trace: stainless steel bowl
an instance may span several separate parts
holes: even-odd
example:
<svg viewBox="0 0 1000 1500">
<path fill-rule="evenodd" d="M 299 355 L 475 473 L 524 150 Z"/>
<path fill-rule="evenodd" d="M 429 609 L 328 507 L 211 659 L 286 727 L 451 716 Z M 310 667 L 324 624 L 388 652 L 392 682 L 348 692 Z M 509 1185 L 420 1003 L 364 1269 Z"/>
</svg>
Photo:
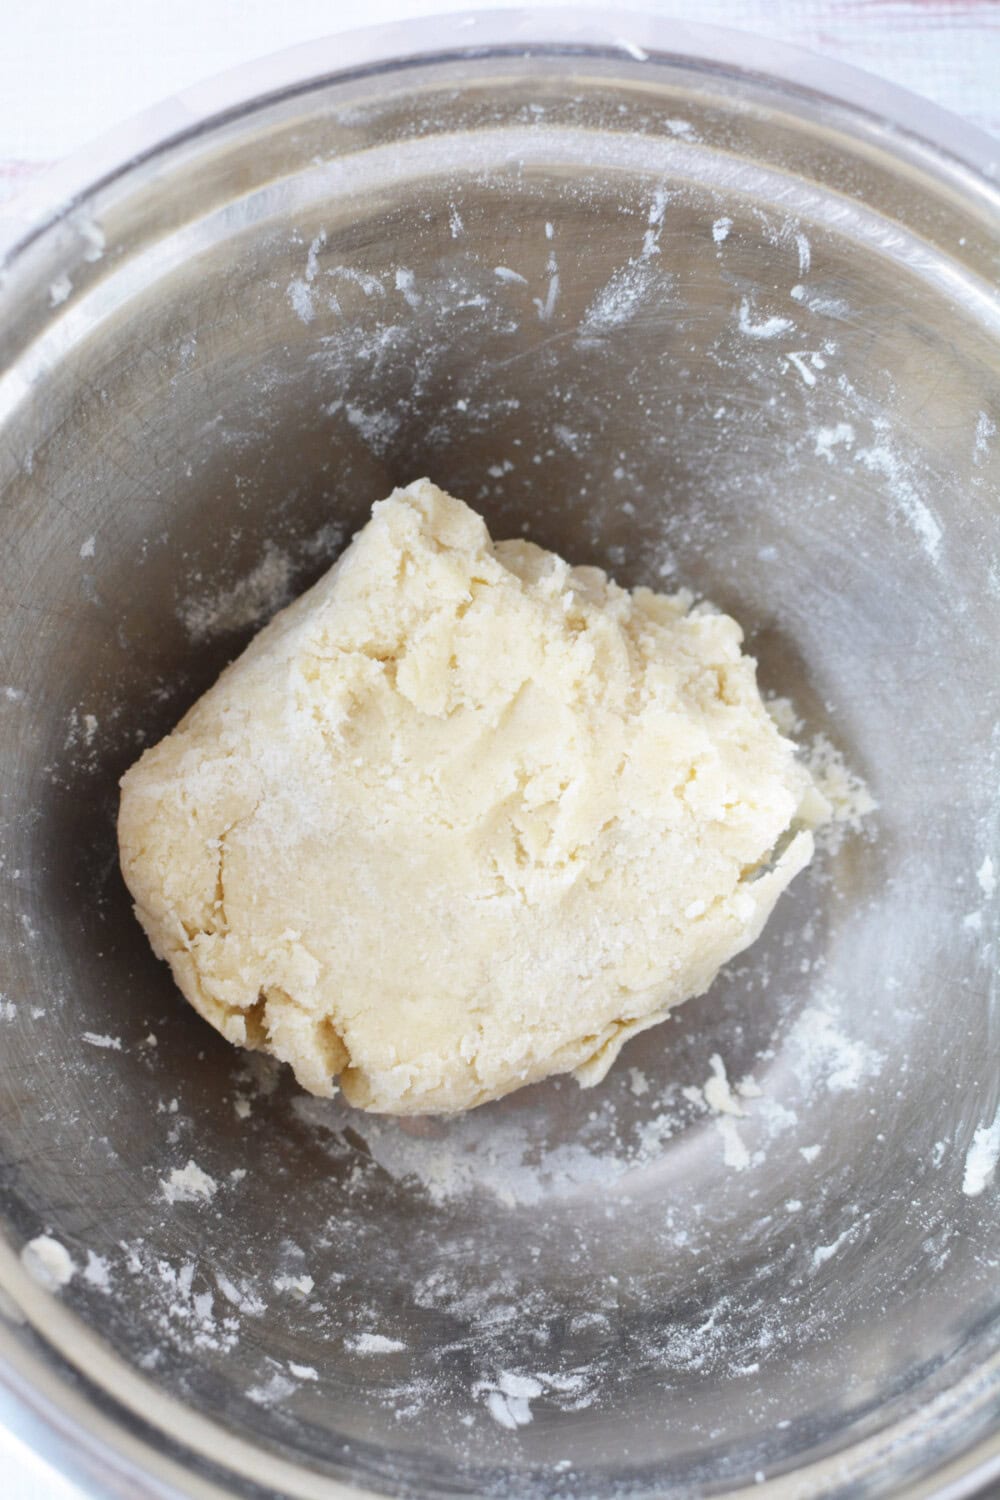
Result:
<svg viewBox="0 0 1000 1500">
<path fill-rule="evenodd" d="M 999 219 L 990 142 L 896 89 L 772 44 L 635 15 L 452 17 L 309 46 L 169 103 L 50 183 L 7 254 L 0 285 L 0 751 L 3 768 L 0 1341 L 7 1417 L 99 1494 L 623 1496 L 965 1494 L 1000 1471 L 1000 1412 L 997 969 L 1000 314 L 995 297 Z M 638 1038 L 600 1090 L 554 1081 L 452 1122 L 392 1123 L 312 1101 L 221 1043 L 180 1000 L 133 919 L 115 864 L 116 779 L 144 745 L 166 730 L 275 606 L 318 574 L 391 485 L 425 473 L 483 508 L 496 535 L 522 532 L 632 583 L 691 584 L 745 621 L 766 689 L 793 698 L 806 742 L 824 734 L 871 787 L 880 808 L 801 880 L 754 951 L 666 1026 Z M 27 1273 L 18 1252 L 40 1234 L 65 1247 L 76 1273 L 55 1295 Z M 742 1117 L 712 1115 L 699 1095 L 715 1055 L 744 1089 Z M 162 1185 L 191 1159 L 216 1185 L 179 1202 Z"/>
</svg>

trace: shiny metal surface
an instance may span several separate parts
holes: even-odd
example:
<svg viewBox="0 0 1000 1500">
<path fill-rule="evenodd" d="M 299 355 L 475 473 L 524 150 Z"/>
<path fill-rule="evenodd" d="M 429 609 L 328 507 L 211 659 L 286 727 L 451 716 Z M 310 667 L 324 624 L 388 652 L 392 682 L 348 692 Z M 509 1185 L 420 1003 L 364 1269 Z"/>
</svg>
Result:
<svg viewBox="0 0 1000 1500">
<path fill-rule="evenodd" d="M 0 1058 L 0 1349 L 10 1411 L 51 1431 L 97 1495 L 394 1493 L 583 1496 L 965 1494 L 1000 1470 L 997 1185 L 969 1194 L 968 1151 L 998 1113 L 996 831 L 1000 317 L 995 298 L 999 215 L 984 140 L 896 91 L 772 46 L 650 19 L 552 16 L 441 21 L 312 48 L 173 102 L 95 158 L 35 205 L 39 226 L 10 250 L 0 282 L 0 750 L 3 772 Z M 168 728 L 281 599 L 313 579 L 391 485 L 425 473 L 482 507 L 497 536 L 520 531 L 630 582 L 689 583 L 744 622 L 767 689 L 792 696 L 808 739 L 825 732 L 872 788 L 880 810 L 797 885 L 750 956 L 664 1027 L 639 1037 L 598 1092 L 554 1081 L 454 1122 L 386 1123 L 302 1100 L 289 1080 L 249 1067 L 182 1004 L 131 916 L 115 862 L 116 779 L 141 748 Z M 761 1090 L 724 1129 L 689 1091 L 709 1078 L 713 1053 Z M 31 1282 L 17 1252 L 42 1232 L 66 1245 L 78 1271 L 56 1298 Z M 192 1159 L 217 1183 L 212 1196 L 169 1204 L 160 1183 Z"/>
</svg>

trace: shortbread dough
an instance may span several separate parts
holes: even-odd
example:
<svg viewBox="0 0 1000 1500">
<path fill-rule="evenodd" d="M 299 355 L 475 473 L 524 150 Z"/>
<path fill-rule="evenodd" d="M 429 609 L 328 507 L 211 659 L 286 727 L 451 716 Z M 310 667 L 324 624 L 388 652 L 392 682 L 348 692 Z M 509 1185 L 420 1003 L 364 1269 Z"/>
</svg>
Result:
<svg viewBox="0 0 1000 1500">
<path fill-rule="evenodd" d="M 596 567 L 577 567 L 523 539 L 493 544 L 481 517 L 423 479 L 383 500 L 333 569 L 262 631 L 165 739 L 123 777 L 119 827 L 122 868 L 145 931 L 191 1004 L 231 1042 L 268 1051 L 291 1065 L 302 1087 L 373 1111 L 402 1114 L 464 1110 L 554 1073 L 573 1072 L 584 1085 L 601 1080 L 627 1038 L 661 1020 L 671 1006 L 706 989 L 721 966 L 757 938 L 780 893 L 810 859 L 823 801 L 765 709 L 735 620 L 680 595 L 621 589 Z"/>
</svg>

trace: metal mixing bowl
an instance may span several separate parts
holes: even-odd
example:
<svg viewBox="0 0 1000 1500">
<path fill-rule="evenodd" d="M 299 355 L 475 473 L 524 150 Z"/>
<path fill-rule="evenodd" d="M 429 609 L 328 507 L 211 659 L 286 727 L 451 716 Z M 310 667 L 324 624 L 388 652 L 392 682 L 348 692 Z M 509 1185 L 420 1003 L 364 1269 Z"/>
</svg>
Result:
<svg viewBox="0 0 1000 1500">
<path fill-rule="evenodd" d="M 3 806 L 0 1044 L 0 1339 L 5 1417 L 100 1495 L 446 1495 L 561 1496 L 965 1494 L 1000 1471 L 999 1189 L 990 1175 L 998 1102 L 996 842 L 1000 316 L 994 296 L 999 216 L 986 139 L 886 85 L 767 43 L 646 18 L 555 15 L 446 19 L 313 45 L 174 100 L 49 184 L 5 262 L 0 290 L 0 742 Z M 313 579 L 391 486 L 425 473 L 483 509 L 495 535 L 523 533 L 633 584 L 691 585 L 743 621 L 766 690 L 792 697 L 805 744 L 827 735 L 880 805 L 795 884 L 761 942 L 702 998 L 635 1042 L 599 1090 L 555 1080 L 457 1120 L 393 1123 L 304 1098 L 286 1075 L 246 1062 L 186 1008 L 134 922 L 115 861 L 116 780 L 142 748 L 168 729 L 275 606 Z M 65 1246 L 76 1273 L 55 1295 L 27 1273 L 18 1252 L 40 1234 Z M 744 1090 L 741 1116 L 712 1114 L 700 1093 L 715 1056 Z M 170 1174 L 191 1160 L 216 1184 L 171 1203 Z"/>
</svg>

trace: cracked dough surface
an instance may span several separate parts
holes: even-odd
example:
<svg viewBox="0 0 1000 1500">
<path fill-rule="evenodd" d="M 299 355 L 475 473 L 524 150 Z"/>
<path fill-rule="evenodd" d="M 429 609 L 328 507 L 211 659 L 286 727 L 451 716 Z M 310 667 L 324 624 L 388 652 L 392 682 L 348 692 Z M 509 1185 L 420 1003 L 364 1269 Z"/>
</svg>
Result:
<svg viewBox="0 0 1000 1500">
<path fill-rule="evenodd" d="M 685 596 L 622 590 L 596 568 L 576 567 L 524 540 L 492 543 L 482 518 L 423 479 L 374 506 L 372 518 L 328 574 L 268 625 L 163 741 L 145 753 L 123 778 L 119 825 L 121 863 L 141 923 L 190 1003 L 232 1042 L 269 1051 L 290 1064 L 306 1090 L 329 1095 L 338 1082 L 351 1104 L 391 1114 L 451 1111 L 473 1106 L 555 1072 L 571 1071 L 587 1085 L 602 1078 L 628 1036 L 661 1020 L 671 1006 L 706 989 L 720 967 L 757 937 L 782 889 L 809 860 L 820 799 L 763 705 L 737 623 Z"/>
</svg>

